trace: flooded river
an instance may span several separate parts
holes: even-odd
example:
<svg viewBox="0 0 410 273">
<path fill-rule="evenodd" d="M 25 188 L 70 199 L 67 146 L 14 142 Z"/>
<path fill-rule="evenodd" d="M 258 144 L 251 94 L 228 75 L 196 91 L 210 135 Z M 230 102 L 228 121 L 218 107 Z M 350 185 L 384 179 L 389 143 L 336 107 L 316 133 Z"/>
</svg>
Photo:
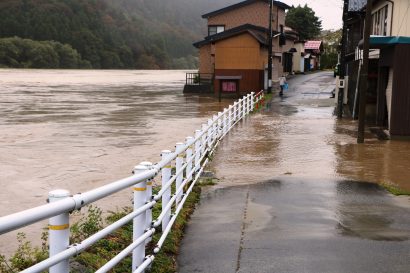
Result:
<svg viewBox="0 0 410 273">
<path fill-rule="evenodd" d="M 182 88 L 185 81 L 185 71 L 145 71 L 9 70 L 1 69 L 0 74 L 0 187 L 0 216 L 45 203 L 48 191 L 58 188 L 65 188 L 74 193 L 86 191 L 129 175 L 134 165 L 147 160 L 157 163 L 161 150 L 174 148 L 175 143 L 183 140 L 216 112 L 227 106 L 232 101 L 226 100 L 221 103 L 212 98 L 182 95 Z M 276 96 L 268 108 L 252 116 L 235 128 L 222 143 L 212 165 L 223 186 L 259 182 L 283 175 L 296 177 L 323 178 L 343 178 L 371 182 L 392 182 L 410 190 L 410 160 L 409 155 L 410 145 L 408 141 L 379 141 L 373 138 L 360 147 L 355 142 L 354 133 L 356 123 L 349 120 L 338 121 L 332 116 L 333 102 L 328 97 L 333 78 L 326 74 L 315 80 L 314 75 L 310 81 L 293 79 L 289 93 L 281 100 Z M 114 209 L 130 204 L 130 191 L 125 191 L 99 204 L 105 209 Z M 0 253 L 11 250 L 7 242 L 15 239 L 15 233 L 1 236 Z M 31 229 L 24 229 L 30 239 L 38 238 L 44 223 L 40 223 Z M 309 93 L 311 89 L 323 88 L 323 92 Z"/>
<path fill-rule="evenodd" d="M 133 71 L 53 70 L 10 70 L 0 69 L 0 188 L 0 216 L 44 204 L 50 190 L 60 188 L 68 189 L 72 193 L 83 192 L 130 175 L 134 165 L 142 161 L 159 162 L 161 150 L 174 148 L 176 142 L 184 141 L 186 136 L 191 135 L 214 113 L 223 108 L 230 101 L 217 102 L 213 99 L 195 96 L 183 96 L 182 90 L 185 79 L 185 71 Z M 131 204 L 129 190 L 99 204 L 105 209 L 113 209 Z M 31 237 L 35 237 L 34 231 L 23 229 Z M 6 241 L 3 234 L 0 245 Z"/>
</svg>

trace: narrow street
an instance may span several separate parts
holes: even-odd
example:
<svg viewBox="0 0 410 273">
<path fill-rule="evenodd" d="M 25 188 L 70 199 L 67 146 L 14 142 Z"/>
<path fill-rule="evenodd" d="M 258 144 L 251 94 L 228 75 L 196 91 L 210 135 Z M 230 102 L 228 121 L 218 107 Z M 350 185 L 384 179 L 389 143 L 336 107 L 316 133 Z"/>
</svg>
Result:
<svg viewBox="0 0 410 273">
<path fill-rule="evenodd" d="M 356 123 L 350 120 L 337 121 L 332 114 L 334 110 L 334 99 L 330 98 L 334 80 L 332 73 L 321 72 L 313 74 L 296 76 L 288 82 L 290 87 L 282 99 L 275 93 L 271 104 L 265 109 L 251 116 L 223 141 L 212 163 L 212 169 L 219 181 L 218 185 L 203 191 L 202 198 L 188 225 L 178 260 L 178 272 L 313 272 L 352 272 L 410 272 L 410 198 L 406 196 L 395 197 L 375 183 L 395 183 L 406 189 L 410 187 L 409 157 L 406 153 L 410 147 L 409 141 L 380 141 L 368 133 L 365 145 L 357 145 L 355 137 Z"/>
</svg>

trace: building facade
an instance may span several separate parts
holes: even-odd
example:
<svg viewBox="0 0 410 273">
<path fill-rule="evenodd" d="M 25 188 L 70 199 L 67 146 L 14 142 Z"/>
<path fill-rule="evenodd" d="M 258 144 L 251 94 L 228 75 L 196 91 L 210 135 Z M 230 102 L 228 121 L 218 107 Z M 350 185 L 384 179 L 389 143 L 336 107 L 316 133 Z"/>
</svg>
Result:
<svg viewBox="0 0 410 273">
<path fill-rule="evenodd" d="M 267 73 L 269 37 L 268 33 L 270 13 L 268 0 L 247 0 L 203 15 L 202 17 L 207 20 L 208 34 L 204 39 L 194 44 L 199 50 L 199 74 L 213 74 L 213 89 L 216 94 L 228 95 L 232 94 L 236 95 L 267 88 Z M 285 11 L 289 6 L 279 1 L 273 1 L 272 14 L 272 22 L 273 38 L 272 42 L 273 58 L 272 80 L 276 83 L 282 74 L 292 72 L 293 62 L 294 42 L 297 38 L 297 34 L 290 30 L 285 31 Z"/>
<path fill-rule="evenodd" d="M 366 91 L 367 103 L 367 118 L 376 125 L 386 128 L 392 137 L 410 137 L 410 65 L 410 27 L 409 0 L 375 0 L 373 4 L 369 59 L 368 87 Z M 348 74 L 349 78 L 348 95 L 348 105 L 353 114 L 358 112 L 358 75 L 360 75 L 362 54 L 361 47 L 363 37 L 365 0 L 350 0 L 350 10 L 348 22 L 349 34 L 347 48 Z"/>
</svg>

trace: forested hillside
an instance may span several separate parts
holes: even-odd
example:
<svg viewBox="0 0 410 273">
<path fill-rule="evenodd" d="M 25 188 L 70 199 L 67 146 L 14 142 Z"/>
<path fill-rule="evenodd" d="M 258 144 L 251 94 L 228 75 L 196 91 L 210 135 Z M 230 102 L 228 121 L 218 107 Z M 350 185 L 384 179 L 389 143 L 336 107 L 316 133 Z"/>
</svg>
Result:
<svg viewBox="0 0 410 273">
<path fill-rule="evenodd" d="M 143 69 L 194 68 L 197 61 L 196 50 L 191 44 L 195 41 L 201 39 L 206 33 L 205 20 L 199 16 L 205 13 L 239 1 L 240 0 L 175 0 L 169 1 L 155 0 L 0 0 L 0 38 L 19 37 L 12 39 L 0 39 L 0 66 L 13 67 L 35 67 L 66 68 L 81 67 L 104 68 L 139 68 Z M 72 62 L 61 60 L 61 49 L 64 45 L 65 52 L 73 55 Z M 50 61 L 46 58 L 50 54 L 56 57 L 50 65 L 44 65 Z M 36 61 L 31 60 L 36 54 Z"/>
</svg>

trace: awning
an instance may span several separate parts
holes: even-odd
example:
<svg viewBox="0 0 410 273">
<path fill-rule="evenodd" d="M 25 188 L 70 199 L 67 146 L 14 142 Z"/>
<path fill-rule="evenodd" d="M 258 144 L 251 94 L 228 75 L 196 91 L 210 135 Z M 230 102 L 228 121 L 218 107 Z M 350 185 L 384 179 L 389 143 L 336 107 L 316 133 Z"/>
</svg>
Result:
<svg viewBox="0 0 410 273">
<path fill-rule="evenodd" d="M 220 80 L 237 80 L 242 79 L 242 76 L 216 76 L 215 79 Z"/>
<path fill-rule="evenodd" d="M 375 49 L 382 48 L 395 45 L 396 44 L 410 44 L 410 37 L 402 36 L 371 36 L 370 39 L 370 47 Z M 359 48 L 363 48 L 363 40 L 362 38 L 359 42 L 358 46 Z"/>
</svg>

